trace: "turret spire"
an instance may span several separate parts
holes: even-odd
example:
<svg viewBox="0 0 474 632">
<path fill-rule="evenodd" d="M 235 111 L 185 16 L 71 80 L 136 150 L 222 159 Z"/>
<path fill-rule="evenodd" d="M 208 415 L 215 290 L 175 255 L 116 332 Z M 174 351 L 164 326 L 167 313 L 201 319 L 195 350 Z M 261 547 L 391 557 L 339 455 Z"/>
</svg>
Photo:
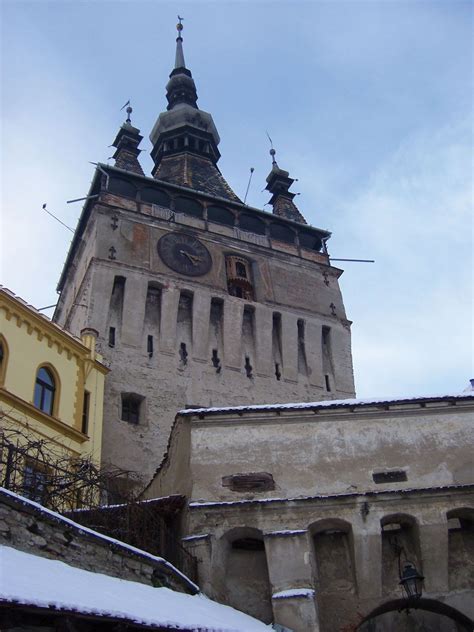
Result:
<svg viewBox="0 0 474 632">
<path fill-rule="evenodd" d="M 132 107 L 131 106 L 130 100 L 129 100 L 122 106 L 121 110 L 122 110 L 126 107 L 127 108 L 126 110 L 127 114 L 126 123 L 131 124 L 131 114 L 133 111 Z"/>
<path fill-rule="evenodd" d="M 295 180 L 289 177 L 289 172 L 281 169 L 275 159 L 276 151 L 273 146 L 272 140 L 267 132 L 267 135 L 271 144 L 271 148 L 269 152 L 272 158 L 272 170 L 266 179 L 267 183 L 266 190 L 273 194 L 269 203 L 272 205 L 274 214 L 300 223 L 306 224 L 307 222 L 293 201 L 296 194 L 289 191 L 289 189 Z"/>
<path fill-rule="evenodd" d="M 140 134 L 140 130 L 131 124 L 131 115 L 133 110 L 129 99 L 120 110 L 126 108 L 127 116 L 125 123 L 121 127 L 112 145 L 117 148 L 113 156 L 115 160 L 115 166 L 144 176 L 143 170 L 138 160 L 138 156 L 141 151 L 138 147 L 143 137 Z"/>
</svg>

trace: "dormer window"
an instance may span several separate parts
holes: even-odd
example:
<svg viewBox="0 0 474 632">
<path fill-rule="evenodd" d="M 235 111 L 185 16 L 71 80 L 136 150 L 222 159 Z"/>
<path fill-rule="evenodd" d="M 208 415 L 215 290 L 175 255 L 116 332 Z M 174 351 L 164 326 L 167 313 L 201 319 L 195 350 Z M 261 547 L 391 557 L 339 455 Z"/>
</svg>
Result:
<svg viewBox="0 0 474 632">
<path fill-rule="evenodd" d="M 228 291 L 230 295 L 247 300 L 254 300 L 254 288 L 252 284 L 251 265 L 249 261 L 243 258 L 232 256 L 226 257 L 226 267 Z"/>
</svg>

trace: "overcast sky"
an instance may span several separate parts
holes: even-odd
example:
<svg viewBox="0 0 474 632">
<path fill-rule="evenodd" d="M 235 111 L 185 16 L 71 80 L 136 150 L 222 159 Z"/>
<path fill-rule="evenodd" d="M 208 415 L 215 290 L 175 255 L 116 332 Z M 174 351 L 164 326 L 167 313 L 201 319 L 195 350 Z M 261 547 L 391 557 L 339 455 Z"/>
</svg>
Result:
<svg viewBox="0 0 474 632">
<path fill-rule="evenodd" d="M 76 226 L 81 204 L 66 204 L 66 200 L 86 195 L 94 168 L 88 161 L 106 161 L 113 151 L 109 146 L 125 116 L 119 109 L 130 97 L 134 109 L 133 122 L 143 133 L 141 162 L 147 174 L 151 169 L 149 133 L 159 112 L 165 108 L 164 88 L 174 61 L 176 12 L 183 16 L 185 59 L 196 81 L 200 108 L 211 112 L 221 137 L 221 171 L 239 196 L 244 196 L 250 167 L 256 168 L 247 202 L 262 209 L 269 199 L 264 183 L 271 166 L 266 129 L 273 139 L 279 164 L 295 178 L 296 202 L 310 224 L 333 232 L 329 245 L 333 257 L 376 259 L 376 264 L 345 263 L 341 284 L 348 317 L 353 321 L 353 352 L 358 397 L 433 393 L 462 390 L 473 375 L 472 354 L 472 108 L 472 3 L 460 1 L 315 1 L 189 2 L 0 0 L 2 29 L 2 237 L 1 282 L 39 308 L 57 302 L 55 290 L 72 234 L 41 210 L 43 202 L 70 227 Z"/>
</svg>

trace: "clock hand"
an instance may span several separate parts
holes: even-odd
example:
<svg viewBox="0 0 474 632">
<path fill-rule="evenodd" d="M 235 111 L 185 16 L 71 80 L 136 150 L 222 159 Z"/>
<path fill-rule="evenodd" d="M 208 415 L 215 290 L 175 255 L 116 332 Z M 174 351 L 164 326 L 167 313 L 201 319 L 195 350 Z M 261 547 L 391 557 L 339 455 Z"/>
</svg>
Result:
<svg viewBox="0 0 474 632">
<path fill-rule="evenodd" d="M 202 260 L 200 257 L 193 255 L 184 250 L 180 250 L 180 254 L 181 254 L 187 257 L 193 265 L 194 265 L 198 264 L 196 263 Z"/>
</svg>

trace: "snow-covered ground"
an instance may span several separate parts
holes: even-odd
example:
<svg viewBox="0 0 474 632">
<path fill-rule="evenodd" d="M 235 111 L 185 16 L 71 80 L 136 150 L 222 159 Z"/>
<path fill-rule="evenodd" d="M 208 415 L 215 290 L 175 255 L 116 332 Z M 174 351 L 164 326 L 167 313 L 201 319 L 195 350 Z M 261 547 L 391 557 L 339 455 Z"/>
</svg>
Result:
<svg viewBox="0 0 474 632">
<path fill-rule="evenodd" d="M 166 588 L 157 588 L 96 573 L 73 567 L 62 562 L 37 556 L 4 546 L 0 546 L 0 600 L 29 606 L 117 618 L 143 625 L 168 627 L 186 630 L 196 630 L 214 632 L 270 632 L 272 628 L 247 615 L 232 608 L 212 601 L 201 594 L 191 595 L 176 592 Z"/>
</svg>

